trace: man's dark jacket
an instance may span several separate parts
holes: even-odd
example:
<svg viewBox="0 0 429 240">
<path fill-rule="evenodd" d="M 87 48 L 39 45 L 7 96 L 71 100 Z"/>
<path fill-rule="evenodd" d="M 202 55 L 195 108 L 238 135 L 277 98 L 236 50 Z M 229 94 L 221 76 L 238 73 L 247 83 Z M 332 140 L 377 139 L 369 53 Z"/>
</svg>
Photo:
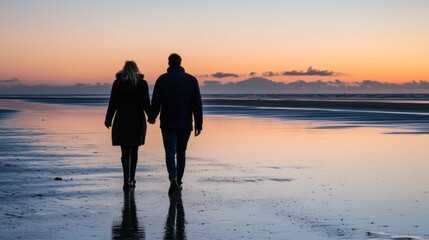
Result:
<svg viewBox="0 0 429 240">
<path fill-rule="evenodd" d="M 152 119 L 155 119 L 161 111 L 160 119 L 161 123 L 161 128 L 165 130 L 192 131 L 193 127 L 192 122 L 192 114 L 194 117 L 195 125 L 195 129 L 202 130 L 203 116 L 201 95 L 197 79 L 193 76 L 185 72 L 184 68 L 180 66 L 168 67 L 167 73 L 160 76 L 157 80 L 153 91 L 152 102 Z"/>
</svg>

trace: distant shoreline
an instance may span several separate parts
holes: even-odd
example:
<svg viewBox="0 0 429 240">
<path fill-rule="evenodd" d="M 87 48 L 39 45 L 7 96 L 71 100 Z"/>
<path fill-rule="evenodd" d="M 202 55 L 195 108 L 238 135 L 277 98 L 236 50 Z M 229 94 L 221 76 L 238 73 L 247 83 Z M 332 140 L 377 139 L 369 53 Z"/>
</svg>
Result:
<svg viewBox="0 0 429 240">
<path fill-rule="evenodd" d="M 382 95 L 378 94 L 372 95 L 364 94 L 356 95 L 341 95 L 333 94 L 329 95 L 311 94 L 301 94 L 293 95 L 273 94 L 269 95 L 263 94 L 224 94 L 216 95 L 211 94 L 207 95 L 203 95 L 203 104 L 207 106 L 223 105 L 224 106 L 233 106 L 283 108 L 306 108 L 329 109 L 360 110 L 391 111 L 429 113 L 429 95 L 420 95 L 394 94 Z M 98 106 L 107 104 L 109 100 L 109 95 L 103 94 L 61 95 L 0 95 L 0 99 L 8 99 L 23 100 L 27 102 L 31 102 L 52 104 L 79 105 L 89 106 L 94 105 Z"/>
<path fill-rule="evenodd" d="M 242 99 L 238 100 L 232 99 L 208 99 L 204 100 L 204 105 L 232 105 L 245 106 L 287 108 L 319 108 L 324 109 L 328 108 L 335 109 L 346 109 L 373 110 L 396 111 L 414 112 L 429 113 L 429 103 L 421 102 L 423 103 L 395 102 L 386 102 L 350 100 L 246 100 Z"/>
</svg>

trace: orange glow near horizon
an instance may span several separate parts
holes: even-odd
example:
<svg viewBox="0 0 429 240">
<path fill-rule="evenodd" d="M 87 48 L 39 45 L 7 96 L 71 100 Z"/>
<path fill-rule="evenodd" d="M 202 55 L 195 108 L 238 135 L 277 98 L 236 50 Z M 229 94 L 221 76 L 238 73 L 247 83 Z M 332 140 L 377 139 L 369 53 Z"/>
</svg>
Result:
<svg viewBox="0 0 429 240">
<path fill-rule="evenodd" d="M 289 49 L 287 45 L 282 49 L 276 45 L 257 50 L 251 50 L 250 46 L 240 46 L 239 42 L 232 43 L 228 46 L 212 46 L 205 52 L 193 48 L 163 49 L 159 47 L 155 49 L 136 43 L 120 52 L 120 42 L 110 42 L 108 47 L 96 49 L 96 42 L 85 46 L 73 44 L 73 38 L 63 43 L 65 47 L 48 45 L 44 45 L 44 39 L 36 40 L 29 42 L 22 42 L 20 49 L 7 48 L 3 51 L 8 58 L 0 57 L 0 80 L 16 78 L 27 84 L 70 85 L 76 83 L 108 83 L 113 82 L 115 73 L 121 68 L 125 60 L 135 60 L 144 74 L 149 83 L 153 84 L 158 76 L 166 71 L 167 65 L 167 57 L 172 52 L 177 52 L 182 55 L 183 65 L 188 72 L 195 75 L 208 75 L 208 77 L 199 77 L 199 80 L 218 80 L 222 82 L 243 80 L 248 78 L 250 72 L 256 72 L 256 77 L 267 71 L 279 72 L 295 70 L 300 71 L 306 71 L 309 66 L 319 70 L 327 70 L 342 73 L 338 76 L 281 76 L 270 78 L 275 81 L 290 82 L 302 79 L 308 81 L 322 80 L 326 81 L 338 79 L 348 82 L 353 82 L 365 80 L 373 80 L 396 83 L 423 80 L 429 80 L 429 47 L 420 45 L 414 49 L 400 50 L 386 49 L 371 53 L 370 49 L 363 53 L 361 49 L 338 49 L 342 52 L 325 52 L 316 48 L 303 52 L 299 49 Z M 209 76 L 217 72 L 240 74 L 240 78 L 228 78 L 218 79 Z M 224 47 L 235 51 L 221 51 Z M 129 49 L 136 49 L 135 53 Z"/>
<path fill-rule="evenodd" d="M 314 81 L 319 80 L 328 81 L 338 79 L 348 82 L 359 82 L 363 80 L 373 80 L 396 83 L 424 80 L 429 80 L 429 60 L 416 54 L 404 54 L 398 53 L 388 59 L 384 56 L 352 55 L 350 57 L 338 55 L 336 61 L 327 56 L 320 55 L 314 60 L 309 56 L 295 54 L 291 51 L 290 56 L 281 57 L 279 53 L 273 53 L 271 58 L 265 58 L 252 52 L 235 55 L 231 53 L 226 53 L 213 57 L 207 57 L 208 53 L 200 54 L 191 50 L 176 51 L 183 56 L 183 65 L 189 73 L 200 76 L 207 75 L 207 77 L 199 77 L 199 81 L 210 80 L 218 80 L 222 82 L 239 81 L 249 78 L 249 72 L 256 72 L 255 76 L 259 76 L 268 71 L 278 72 L 295 70 L 300 71 L 306 71 L 309 66 L 319 70 L 327 70 L 342 73 L 337 76 L 288 76 L 266 77 L 272 80 L 282 82 L 290 82 L 298 80 Z M 76 83 L 109 83 L 113 81 L 116 72 L 120 70 L 126 60 L 135 60 L 144 74 L 147 81 L 152 84 L 160 74 L 164 73 L 167 67 L 167 57 L 170 51 L 161 53 L 148 53 L 126 54 L 114 52 L 110 53 L 95 52 L 74 50 L 70 48 L 66 52 L 60 53 L 54 51 L 39 55 L 35 50 L 28 50 L 24 53 L 17 54 L 11 59 L 0 58 L 0 80 L 19 78 L 24 84 L 70 85 Z M 209 75 L 218 72 L 233 73 L 241 75 L 237 78 L 227 78 L 217 79 Z M 310 64 L 315 62 L 320 62 L 320 64 Z"/>
</svg>

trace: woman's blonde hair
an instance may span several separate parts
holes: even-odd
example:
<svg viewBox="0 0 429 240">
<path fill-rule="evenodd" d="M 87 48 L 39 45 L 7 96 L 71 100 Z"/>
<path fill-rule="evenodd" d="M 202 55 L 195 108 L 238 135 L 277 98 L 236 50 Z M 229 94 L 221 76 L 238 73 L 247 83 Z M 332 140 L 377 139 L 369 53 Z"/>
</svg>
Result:
<svg viewBox="0 0 429 240">
<path fill-rule="evenodd" d="M 129 79 L 133 85 L 134 86 L 136 86 L 137 85 L 138 77 L 142 75 L 139 70 L 136 63 L 133 61 L 126 61 L 122 71 L 128 81 Z"/>
</svg>

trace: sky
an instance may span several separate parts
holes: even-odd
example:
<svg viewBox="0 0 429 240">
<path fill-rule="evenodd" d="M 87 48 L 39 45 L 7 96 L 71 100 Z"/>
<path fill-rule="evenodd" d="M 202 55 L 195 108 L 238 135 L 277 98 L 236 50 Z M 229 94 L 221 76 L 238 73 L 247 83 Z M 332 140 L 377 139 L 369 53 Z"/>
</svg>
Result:
<svg viewBox="0 0 429 240">
<path fill-rule="evenodd" d="M 369 80 L 399 84 L 412 81 L 429 80 L 429 0 L 302 0 L 298 1 L 278 0 L 218 0 L 214 1 L 192 0 L 177 1 L 169 0 L 154 1 L 136 0 L 33 0 L 0 0 L 0 81 L 19 79 L 22 84 L 33 85 L 39 84 L 58 85 L 112 83 L 116 72 L 121 69 L 125 60 L 135 60 L 149 83 L 153 84 L 158 76 L 167 70 L 167 56 L 173 52 L 180 53 L 186 71 L 197 76 L 200 82 L 215 80 L 224 83 L 241 81 L 253 77 L 263 77 L 271 81 L 287 83 L 299 80 L 312 81 L 331 81 L 358 82 Z"/>
</svg>

